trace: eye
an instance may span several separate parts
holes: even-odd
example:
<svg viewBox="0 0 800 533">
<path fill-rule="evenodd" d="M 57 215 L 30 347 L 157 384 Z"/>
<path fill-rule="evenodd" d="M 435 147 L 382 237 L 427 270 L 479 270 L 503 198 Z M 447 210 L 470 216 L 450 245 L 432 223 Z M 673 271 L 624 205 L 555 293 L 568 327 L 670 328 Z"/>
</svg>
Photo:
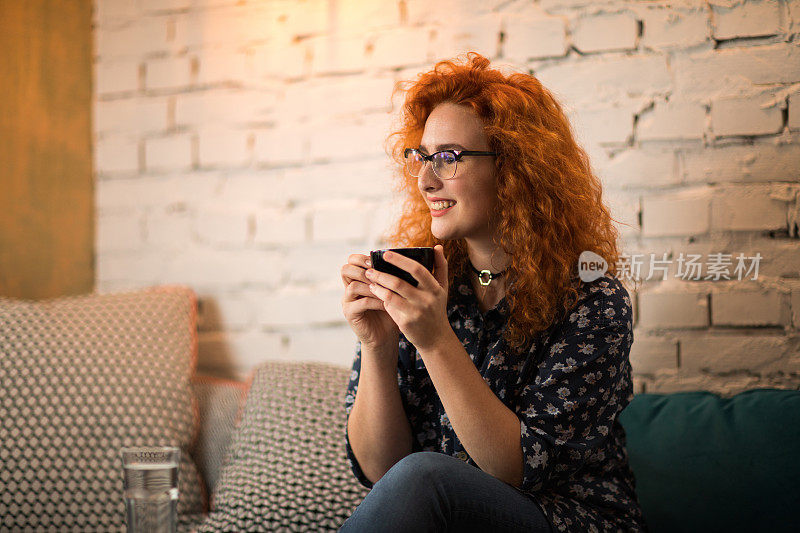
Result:
<svg viewBox="0 0 800 533">
<path fill-rule="evenodd" d="M 442 151 L 434 155 L 434 159 L 441 164 L 450 164 L 455 163 L 456 159 L 455 154 L 451 151 Z"/>
</svg>

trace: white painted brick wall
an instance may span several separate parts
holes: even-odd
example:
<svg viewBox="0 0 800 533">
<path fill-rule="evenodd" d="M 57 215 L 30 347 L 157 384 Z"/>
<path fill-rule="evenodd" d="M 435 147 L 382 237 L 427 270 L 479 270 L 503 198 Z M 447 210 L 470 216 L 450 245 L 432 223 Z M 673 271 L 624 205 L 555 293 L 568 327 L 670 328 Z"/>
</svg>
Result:
<svg viewBox="0 0 800 533">
<path fill-rule="evenodd" d="M 201 303 L 200 370 L 238 378 L 266 359 L 312 359 L 350 365 L 355 339 L 341 315 L 341 267 L 348 255 L 386 246 L 382 239 L 402 204 L 392 191 L 394 171 L 384 146 L 403 99 L 391 95 L 395 82 L 411 79 L 437 61 L 471 49 L 483 53 L 505 70 L 532 72 L 558 98 L 604 187 L 603 197 L 619 229 L 623 251 L 647 254 L 725 253 L 763 256 L 758 281 L 652 279 L 631 290 L 637 321 L 631 357 L 636 392 L 707 389 L 725 393 L 760 386 L 800 387 L 797 331 L 800 327 L 800 246 L 793 228 L 800 215 L 800 91 L 800 52 L 792 39 L 800 28 L 800 2 L 630 2 L 575 0 L 508 1 L 500 0 L 255 1 L 220 0 L 96 0 L 94 9 L 95 51 L 94 151 L 97 213 L 97 287 L 105 292 L 165 283 L 184 283 L 197 290 Z"/>
</svg>

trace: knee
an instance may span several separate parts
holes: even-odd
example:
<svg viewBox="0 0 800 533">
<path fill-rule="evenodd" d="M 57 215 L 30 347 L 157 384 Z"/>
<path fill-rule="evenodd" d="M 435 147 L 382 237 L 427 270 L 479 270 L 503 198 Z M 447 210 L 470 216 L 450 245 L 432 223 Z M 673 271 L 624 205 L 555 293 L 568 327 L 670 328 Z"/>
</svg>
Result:
<svg viewBox="0 0 800 533">
<path fill-rule="evenodd" d="M 461 462 L 457 459 L 441 453 L 424 451 L 410 454 L 394 464 L 378 482 L 385 481 L 393 483 L 400 483 L 405 486 L 418 486 L 422 488 L 431 487 L 434 481 L 449 479 L 448 470 L 454 466 L 453 462 Z"/>
</svg>

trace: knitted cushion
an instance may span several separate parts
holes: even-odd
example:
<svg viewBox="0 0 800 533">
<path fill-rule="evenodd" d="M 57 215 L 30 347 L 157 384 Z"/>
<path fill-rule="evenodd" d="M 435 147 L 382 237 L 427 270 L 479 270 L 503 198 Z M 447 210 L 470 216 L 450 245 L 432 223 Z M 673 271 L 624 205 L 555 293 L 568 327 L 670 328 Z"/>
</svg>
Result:
<svg viewBox="0 0 800 533">
<path fill-rule="evenodd" d="M 241 424 L 235 433 L 214 496 L 214 508 L 198 532 L 228 531 L 336 531 L 369 492 L 356 481 L 349 467 L 344 447 L 345 428 L 344 396 L 350 369 L 317 362 L 288 362 L 270 361 L 257 368 L 247 398 Z"/>
<path fill-rule="evenodd" d="M 0 298 L 0 480 L 0 530 L 123 530 L 125 515 L 120 447 L 144 445 L 174 445 L 182 447 L 178 511 L 182 514 L 203 512 L 204 502 L 195 466 L 186 452 L 195 435 L 194 405 L 189 381 L 196 362 L 196 302 L 191 290 L 173 287 L 118 294 L 79 296 L 32 302 Z"/>
</svg>

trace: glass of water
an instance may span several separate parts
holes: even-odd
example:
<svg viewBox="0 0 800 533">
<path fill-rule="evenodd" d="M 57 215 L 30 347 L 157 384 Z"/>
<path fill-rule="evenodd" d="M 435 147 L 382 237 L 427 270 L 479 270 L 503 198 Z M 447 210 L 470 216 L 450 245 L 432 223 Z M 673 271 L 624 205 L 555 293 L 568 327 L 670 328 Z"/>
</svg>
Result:
<svg viewBox="0 0 800 533">
<path fill-rule="evenodd" d="M 127 531 L 131 533 L 175 533 L 177 522 L 178 480 L 180 452 L 178 447 L 128 447 L 121 450 L 124 473 L 124 489 Z"/>
</svg>

